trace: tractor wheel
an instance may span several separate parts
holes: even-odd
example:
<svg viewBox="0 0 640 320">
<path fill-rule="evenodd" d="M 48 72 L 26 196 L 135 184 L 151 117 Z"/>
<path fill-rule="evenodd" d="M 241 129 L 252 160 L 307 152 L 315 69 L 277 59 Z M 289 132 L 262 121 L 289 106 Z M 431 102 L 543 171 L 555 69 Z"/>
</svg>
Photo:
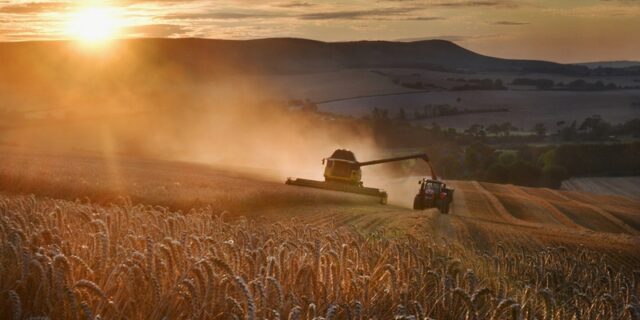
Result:
<svg viewBox="0 0 640 320">
<path fill-rule="evenodd" d="M 424 208 L 423 198 L 419 196 L 415 196 L 417 197 L 414 197 L 413 209 L 416 210 L 423 210 Z"/>
<path fill-rule="evenodd" d="M 387 196 L 384 196 L 380 198 L 380 202 L 382 205 L 386 205 L 387 203 Z"/>
<path fill-rule="evenodd" d="M 447 201 L 443 201 L 441 200 L 437 202 L 437 207 L 440 213 L 443 214 L 448 214 L 449 206 Z"/>
</svg>

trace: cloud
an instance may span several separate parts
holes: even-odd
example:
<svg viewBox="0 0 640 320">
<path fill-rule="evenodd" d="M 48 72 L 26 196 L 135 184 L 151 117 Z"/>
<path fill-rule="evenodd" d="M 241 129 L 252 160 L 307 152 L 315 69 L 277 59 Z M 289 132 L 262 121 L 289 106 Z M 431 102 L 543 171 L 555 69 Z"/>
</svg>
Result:
<svg viewBox="0 0 640 320">
<path fill-rule="evenodd" d="M 603 2 L 618 2 L 628 4 L 640 4 L 640 0 L 600 0 Z"/>
<path fill-rule="evenodd" d="M 274 7 L 285 8 L 304 8 L 316 6 L 316 4 L 308 2 L 304 2 L 292 1 L 294 2 L 279 3 L 274 5 Z"/>
<path fill-rule="evenodd" d="M 124 5 L 128 5 L 145 4 L 149 3 L 168 4 L 176 4 L 192 2 L 196 2 L 197 1 L 171 0 L 120 0 L 122 1 L 118 1 L 114 4 Z"/>
<path fill-rule="evenodd" d="M 390 18 L 394 16 L 402 15 L 416 11 L 417 7 L 407 7 L 405 8 L 383 8 L 364 10 L 352 10 L 334 11 L 310 13 L 300 15 L 299 18 L 305 20 L 313 20 L 354 19 L 377 18 Z"/>
<path fill-rule="evenodd" d="M 498 21 L 491 23 L 495 25 L 514 26 L 526 25 L 531 24 L 528 22 L 512 21 Z"/>
<path fill-rule="evenodd" d="M 522 5 L 518 3 L 510 0 L 466 0 L 462 1 L 455 1 L 437 2 L 430 5 L 444 7 L 454 8 L 471 7 L 499 7 L 514 8 Z"/>
<path fill-rule="evenodd" d="M 354 20 L 361 19 L 384 20 L 391 20 L 395 18 L 405 18 L 401 20 L 421 20 L 425 21 L 432 20 L 440 20 L 445 18 L 439 17 L 419 17 L 408 16 L 406 15 L 420 9 L 415 7 L 395 7 L 393 8 L 382 8 L 362 10 L 340 10 L 294 14 L 290 13 L 264 10 L 236 11 L 189 12 L 167 14 L 162 17 L 168 20 L 230 20 L 253 19 L 276 18 L 296 18 L 302 20 L 346 20 L 350 19 Z"/>
<path fill-rule="evenodd" d="M 191 30 L 184 26 L 172 24 L 150 24 L 146 25 L 131 26 L 126 28 L 123 32 L 131 36 L 152 37 L 176 37 L 183 36 Z"/>
<path fill-rule="evenodd" d="M 237 12 L 230 11 L 228 12 L 217 11 L 215 12 L 208 12 L 200 13 L 190 12 L 170 14 L 164 15 L 163 18 L 169 20 L 235 20 L 248 19 L 267 18 L 271 18 L 286 17 L 286 15 L 278 13 L 265 11 Z"/>
<path fill-rule="evenodd" d="M 446 18 L 445 17 L 431 16 L 419 16 L 417 17 L 410 17 L 405 19 L 405 20 L 418 21 L 429 21 L 442 20 L 446 20 Z"/>
<path fill-rule="evenodd" d="M 51 11 L 59 11 L 67 8 L 71 6 L 69 3 L 63 2 L 29 2 L 25 3 L 18 3 L 0 6 L 0 13 L 13 14 L 26 14 L 39 13 Z"/>
</svg>

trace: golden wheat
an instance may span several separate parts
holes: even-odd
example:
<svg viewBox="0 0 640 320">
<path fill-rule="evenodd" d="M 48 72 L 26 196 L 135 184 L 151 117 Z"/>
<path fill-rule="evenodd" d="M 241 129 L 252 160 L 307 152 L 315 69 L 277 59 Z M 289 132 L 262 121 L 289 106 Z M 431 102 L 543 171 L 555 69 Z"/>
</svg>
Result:
<svg viewBox="0 0 640 320">
<path fill-rule="evenodd" d="M 480 251 L 472 243 L 438 242 L 427 236 L 386 237 L 384 229 L 365 236 L 352 228 L 330 225 L 311 225 L 296 221 L 267 222 L 240 218 L 225 222 L 225 215 L 210 208 L 193 209 L 186 213 L 173 212 L 164 208 L 133 204 L 127 198 L 107 206 L 94 205 L 86 201 L 67 201 L 25 196 L 0 196 L 0 291 L 0 319 L 275 319 L 461 319 L 638 319 L 640 271 L 608 264 L 604 254 L 583 248 L 548 247 L 541 251 L 501 244 L 492 252 Z"/>
</svg>

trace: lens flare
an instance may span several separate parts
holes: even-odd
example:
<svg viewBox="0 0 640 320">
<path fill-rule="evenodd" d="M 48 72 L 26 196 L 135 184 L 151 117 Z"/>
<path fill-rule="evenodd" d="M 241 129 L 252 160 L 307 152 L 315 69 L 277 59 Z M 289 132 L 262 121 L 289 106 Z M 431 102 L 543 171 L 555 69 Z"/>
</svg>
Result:
<svg viewBox="0 0 640 320">
<path fill-rule="evenodd" d="M 107 7 L 90 7 L 83 8 L 73 13 L 69 21 L 68 28 L 68 33 L 70 37 L 84 42 L 94 44 L 103 43 L 116 37 L 119 29 L 119 21 L 115 9 Z"/>
</svg>

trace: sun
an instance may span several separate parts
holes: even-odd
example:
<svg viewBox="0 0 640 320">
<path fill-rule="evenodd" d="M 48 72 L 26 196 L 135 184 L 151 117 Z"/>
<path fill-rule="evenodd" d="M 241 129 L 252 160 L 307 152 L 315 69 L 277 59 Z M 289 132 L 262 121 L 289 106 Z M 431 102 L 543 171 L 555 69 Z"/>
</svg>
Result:
<svg viewBox="0 0 640 320">
<path fill-rule="evenodd" d="M 115 9 L 107 7 L 87 7 L 79 10 L 73 13 L 70 18 L 67 31 L 70 37 L 88 43 L 103 43 L 116 37 L 119 29 L 119 20 L 117 15 Z"/>
</svg>

